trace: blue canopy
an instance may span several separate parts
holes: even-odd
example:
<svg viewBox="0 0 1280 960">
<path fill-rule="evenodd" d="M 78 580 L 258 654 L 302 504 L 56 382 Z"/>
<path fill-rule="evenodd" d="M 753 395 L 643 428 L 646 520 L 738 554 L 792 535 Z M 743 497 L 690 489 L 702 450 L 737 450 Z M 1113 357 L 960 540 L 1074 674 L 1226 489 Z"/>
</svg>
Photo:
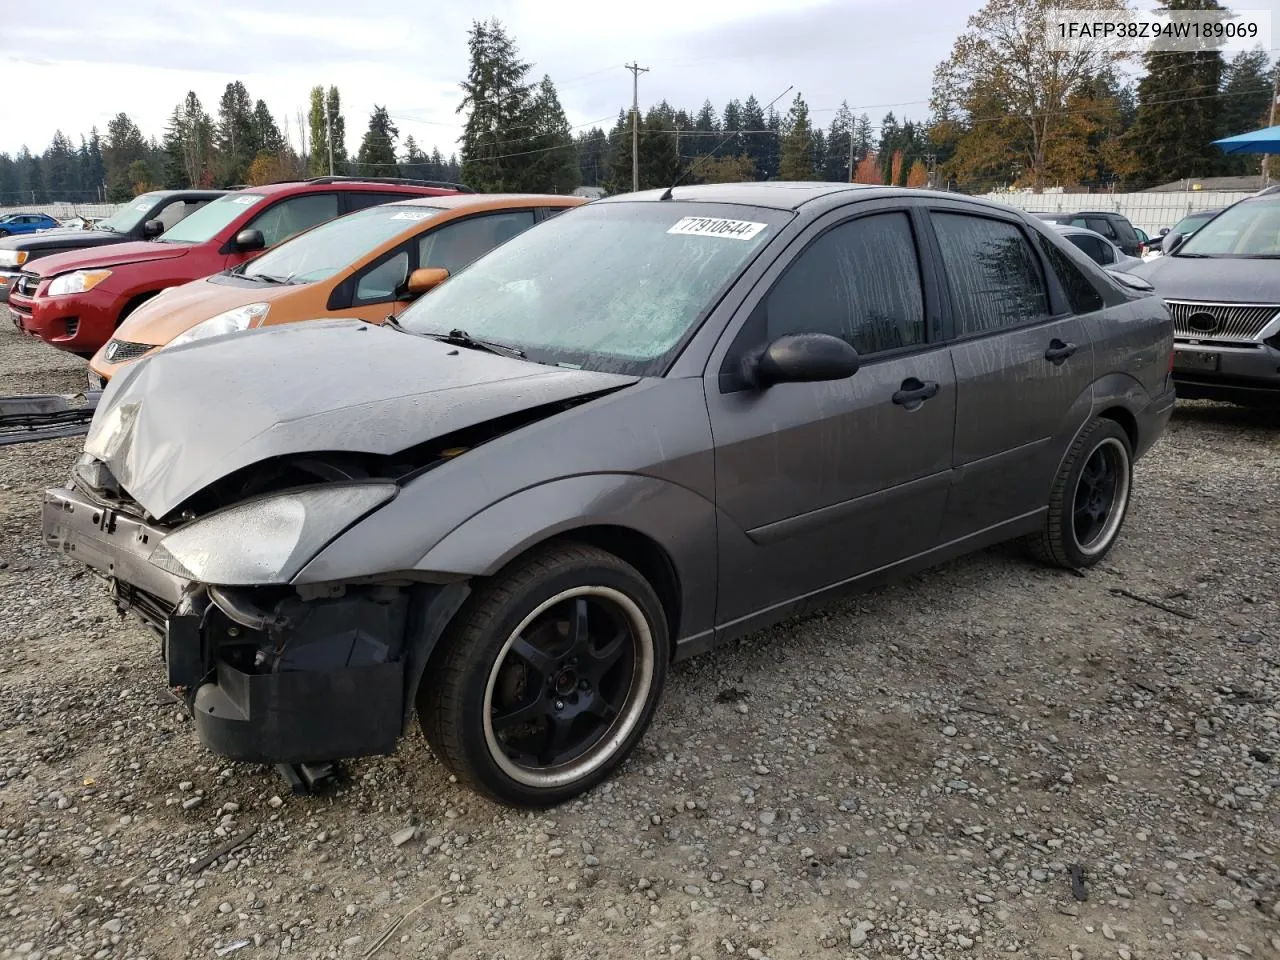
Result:
<svg viewBox="0 0 1280 960">
<path fill-rule="evenodd" d="M 1243 153 L 1272 154 L 1280 154 L 1280 125 L 1262 129 L 1218 140 L 1213 143 L 1229 154 Z"/>
</svg>

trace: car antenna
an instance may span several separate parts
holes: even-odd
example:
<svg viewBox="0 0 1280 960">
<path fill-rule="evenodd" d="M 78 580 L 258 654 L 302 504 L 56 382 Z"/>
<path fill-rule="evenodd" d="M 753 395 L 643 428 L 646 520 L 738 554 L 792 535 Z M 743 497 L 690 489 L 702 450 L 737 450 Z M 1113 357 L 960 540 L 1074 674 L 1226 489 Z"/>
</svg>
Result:
<svg viewBox="0 0 1280 960">
<path fill-rule="evenodd" d="M 666 201 L 672 199 L 672 192 L 675 186 L 680 184 L 692 169 L 692 164 L 686 166 L 684 170 L 670 186 L 665 189 L 658 199 L 660 201 Z M 762 109 L 762 113 L 770 108 L 794 87 L 792 83 Z M 734 131 L 726 137 L 709 152 L 712 156 L 731 139 L 737 135 L 738 131 Z"/>
</svg>

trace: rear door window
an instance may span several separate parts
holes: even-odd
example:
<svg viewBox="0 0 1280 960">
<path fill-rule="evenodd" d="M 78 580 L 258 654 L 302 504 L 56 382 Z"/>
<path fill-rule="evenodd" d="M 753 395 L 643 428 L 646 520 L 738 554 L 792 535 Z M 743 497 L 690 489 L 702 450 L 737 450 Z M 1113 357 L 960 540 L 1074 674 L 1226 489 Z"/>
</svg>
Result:
<svg viewBox="0 0 1280 960">
<path fill-rule="evenodd" d="M 1116 232 L 1113 226 L 1109 220 L 1102 218 L 1091 218 L 1086 218 L 1085 225 L 1088 229 L 1110 238 L 1116 238 Z"/>
<path fill-rule="evenodd" d="M 1022 230 L 1014 223 L 986 217 L 935 211 L 931 216 L 937 237 L 951 295 L 958 338 L 979 335 L 1045 321 L 1051 316 L 1047 289 L 1035 254 Z"/>
</svg>

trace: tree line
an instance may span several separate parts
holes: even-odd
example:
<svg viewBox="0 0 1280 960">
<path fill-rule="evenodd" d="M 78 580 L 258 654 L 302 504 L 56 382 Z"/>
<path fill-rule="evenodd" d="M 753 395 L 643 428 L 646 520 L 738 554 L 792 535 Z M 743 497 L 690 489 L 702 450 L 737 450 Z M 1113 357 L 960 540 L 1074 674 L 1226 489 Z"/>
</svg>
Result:
<svg viewBox="0 0 1280 960">
<path fill-rule="evenodd" d="M 636 118 L 639 186 L 782 179 L 947 187 L 973 193 L 1008 187 L 1082 186 L 1133 190 L 1179 179 L 1257 172 L 1257 158 L 1224 155 L 1211 141 L 1266 124 L 1277 67 L 1261 48 L 1228 59 L 1217 49 L 1145 55 L 1138 81 L 1124 79 L 1127 56 L 1084 44 L 1073 50 L 1049 50 L 1043 22 L 1058 0 L 988 0 L 935 71 L 929 115 L 916 121 L 887 114 L 876 124 L 843 101 L 825 127 L 814 122 L 811 108 L 798 92 L 783 112 L 751 95 L 717 108 L 707 99 L 694 111 L 662 101 Z M 228 83 L 211 115 L 193 90 L 174 108 L 161 139 L 147 138 L 125 112 L 112 117 L 104 136 L 95 128 L 77 144 L 59 130 L 44 153 L 0 154 L 0 204 L 68 199 L 121 201 L 154 187 L 255 185 L 293 177 L 338 174 L 460 181 L 482 192 L 569 192 L 583 185 L 618 193 L 632 188 L 632 117 L 622 110 L 612 127 L 571 128 L 550 75 L 536 79 L 507 30 L 498 20 L 474 21 L 467 35 L 469 66 L 457 112 L 466 116 L 457 152 L 426 151 L 411 135 L 404 139 L 387 107 L 375 105 L 355 156 L 349 156 L 339 88 L 314 86 L 307 110 L 279 119 L 239 81 Z M 1221 9 L 1217 0 L 1167 0 L 1171 9 Z M 1089 0 L 1097 9 L 1120 9 L 1124 0 Z"/>
</svg>

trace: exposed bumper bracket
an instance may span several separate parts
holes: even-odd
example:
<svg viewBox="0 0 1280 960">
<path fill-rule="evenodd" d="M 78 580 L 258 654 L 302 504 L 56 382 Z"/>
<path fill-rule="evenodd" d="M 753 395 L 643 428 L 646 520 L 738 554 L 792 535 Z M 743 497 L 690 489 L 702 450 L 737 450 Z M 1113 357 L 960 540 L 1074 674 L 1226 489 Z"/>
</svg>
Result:
<svg viewBox="0 0 1280 960">
<path fill-rule="evenodd" d="M 87 434 L 102 391 L 88 391 L 81 395 L 40 395 L 0 397 L 0 446 Z M 73 404 L 78 400 L 83 400 L 81 404 Z"/>
</svg>

